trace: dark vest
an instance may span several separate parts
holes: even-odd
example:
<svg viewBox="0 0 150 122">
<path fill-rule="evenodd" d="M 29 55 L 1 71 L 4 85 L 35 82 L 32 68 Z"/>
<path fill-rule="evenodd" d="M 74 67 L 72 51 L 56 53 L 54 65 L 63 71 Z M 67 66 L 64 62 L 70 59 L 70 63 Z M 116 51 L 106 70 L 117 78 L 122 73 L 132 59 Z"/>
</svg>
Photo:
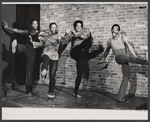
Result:
<svg viewBox="0 0 150 122">
<path fill-rule="evenodd" d="M 38 31 L 35 35 L 31 35 L 30 32 L 28 32 L 27 37 L 27 44 L 32 46 L 33 48 L 33 44 L 28 40 L 30 40 L 29 35 L 31 36 L 33 41 L 36 42 L 40 42 L 39 38 L 38 40 L 39 33 Z"/>
</svg>

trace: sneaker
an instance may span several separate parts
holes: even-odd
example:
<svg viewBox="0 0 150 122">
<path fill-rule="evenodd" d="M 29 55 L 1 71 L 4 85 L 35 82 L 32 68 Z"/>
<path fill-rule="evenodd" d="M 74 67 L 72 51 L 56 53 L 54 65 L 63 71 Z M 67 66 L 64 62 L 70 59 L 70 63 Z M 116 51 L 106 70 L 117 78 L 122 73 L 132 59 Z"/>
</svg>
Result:
<svg viewBox="0 0 150 122">
<path fill-rule="evenodd" d="M 49 93 L 47 94 L 48 98 L 48 101 L 50 99 L 54 99 L 55 98 L 55 94 L 53 93 Z"/>
<path fill-rule="evenodd" d="M 27 96 L 32 96 L 32 93 L 27 93 L 26 92 Z"/>
<path fill-rule="evenodd" d="M 17 46 L 17 40 L 15 38 L 12 43 L 12 53 L 14 54 L 16 52 Z"/>
<path fill-rule="evenodd" d="M 79 95 L 74 93 L 73 96 L 77 98 L 81 98 L 82 96 Z"/>
</svg>

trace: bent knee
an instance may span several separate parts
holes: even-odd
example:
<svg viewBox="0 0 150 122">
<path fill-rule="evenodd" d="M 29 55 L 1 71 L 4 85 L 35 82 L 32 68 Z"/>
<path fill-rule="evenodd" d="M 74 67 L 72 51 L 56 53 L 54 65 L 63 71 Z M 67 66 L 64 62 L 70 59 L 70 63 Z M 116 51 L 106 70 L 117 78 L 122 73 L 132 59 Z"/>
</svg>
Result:
<svg viewBox="0 0 150 122">
<path fill-rule="evenodd" d="M 123 81 L 126 81 L 124 82 L 129 81 L 129 77 L 123 77 Z"/>
<path fill-rule="evenodd" d="M 128 59 L 128 57 L 129 56 L 120 54 L 115 56 L 115 61 L 119 64 L 125 64 L 129 62 Z"/>
</svg>

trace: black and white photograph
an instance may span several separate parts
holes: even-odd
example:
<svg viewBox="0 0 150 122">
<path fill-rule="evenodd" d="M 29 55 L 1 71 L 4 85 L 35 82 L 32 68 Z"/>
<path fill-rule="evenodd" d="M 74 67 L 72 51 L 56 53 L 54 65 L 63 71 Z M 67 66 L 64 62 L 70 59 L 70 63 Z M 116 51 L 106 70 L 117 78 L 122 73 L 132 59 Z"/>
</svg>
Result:
<svg viewBox="0 0 150 122">
<path fill-rule="evenodd" d="M 2 59 L 1 63 L 2 75 L 2 120 L 12 120 L 23 119 L 27 120 L 34 119 L 38 120 L 43 119 L 49 120 L 52 119 L 94 120 L 107 119 L 121 119 L 125 120 L 129 118 L 135 120 L 148 120 L 148 2 L 18 2 L 2 2 L 2 30 L 1 43 L 2 47 L 1 54 Z"/>
</svg>

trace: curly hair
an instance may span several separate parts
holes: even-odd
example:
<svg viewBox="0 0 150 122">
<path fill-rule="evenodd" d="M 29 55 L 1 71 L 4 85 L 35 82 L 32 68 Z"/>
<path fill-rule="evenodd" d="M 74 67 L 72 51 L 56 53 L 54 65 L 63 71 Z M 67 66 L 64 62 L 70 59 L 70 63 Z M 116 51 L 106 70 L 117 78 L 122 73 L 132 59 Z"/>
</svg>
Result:
<svg viewBox="0 0 150 122">
<path fill-rule="evenodd" d="M 74 29 L 76 27 L 77 23 L 80 23 L 82 28 L 83 28 L 83 21 L 80 20 L 76 20 L 73 25 Z"/>
<path fill-rule="evenodd" d="M 52 25 L 55 24 L 57 28 L 59 26 L 54 22 L 53 22 L 49 24 L 49 28 L 51 28 Z"/>
<path fill-rule="evenodd" d="M 111 33 L 115 26 L 119 27 L 118 28 L 118 31 L 120 31 L 120 26 L 118 24 L 114 24 L 111 28 Z"/>
</svg>

